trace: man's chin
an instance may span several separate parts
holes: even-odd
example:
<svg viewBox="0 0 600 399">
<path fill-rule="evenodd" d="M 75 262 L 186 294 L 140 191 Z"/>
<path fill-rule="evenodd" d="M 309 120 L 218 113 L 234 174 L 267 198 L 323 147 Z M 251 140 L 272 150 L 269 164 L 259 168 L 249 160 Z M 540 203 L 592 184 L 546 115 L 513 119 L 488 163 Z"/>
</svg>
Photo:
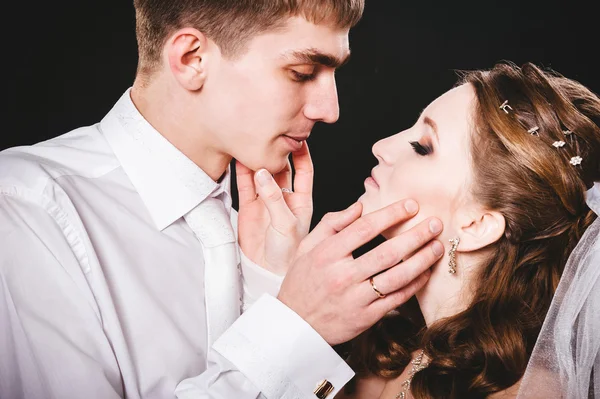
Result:
<svg viewBox="0 0 600 399">
<path fill-rule="evenodd" d="M 258 160 L 254 164 L 254 161 L 251 165 L 247 165 L 251 170 L 256 171 L 263 169 L 267 169 L 266 170 L 273 175 L 281 172 L 287 168 L 288 164 L 288 157 L 283 157 L 279 159 L 277 158 L 272 158 L 267 161 L 263 160 Z"/>
</svg>

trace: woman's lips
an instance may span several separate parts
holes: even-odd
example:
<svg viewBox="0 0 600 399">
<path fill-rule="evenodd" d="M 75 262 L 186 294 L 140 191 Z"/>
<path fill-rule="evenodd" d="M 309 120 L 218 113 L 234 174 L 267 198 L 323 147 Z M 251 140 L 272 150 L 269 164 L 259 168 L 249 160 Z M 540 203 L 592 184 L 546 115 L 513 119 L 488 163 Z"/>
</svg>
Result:
<svg viewBox="0 0 600 399">
<path fill-rule="evenodd" d="M 371 176 L 370 175 L 367 179 L 366 177 L 365 183 L 364 181 L 365 186 L 371 186 L 376 188 L 379 189 L 379 185 L 375 179 Z"/>
<path fill-rule="evenodd" d="M 380 188 L 379 184 L 376 178 L 375 179 L 374 169 L 376 168 L 374 168 L 371 173 L 371 177 L 370 175 L 364 182 L 365 186 L 370 186 L 374 187 L 378 189 Z"/>
</svg>

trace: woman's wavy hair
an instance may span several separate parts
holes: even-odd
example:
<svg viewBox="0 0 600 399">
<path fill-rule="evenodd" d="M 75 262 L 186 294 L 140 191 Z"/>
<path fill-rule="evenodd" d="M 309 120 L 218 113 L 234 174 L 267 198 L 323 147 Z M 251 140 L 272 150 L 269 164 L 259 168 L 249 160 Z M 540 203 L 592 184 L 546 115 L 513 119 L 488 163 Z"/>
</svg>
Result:
<svg viewBox="0 0 600 399">
<path fill-rule="evenodd" d="M 414 376 L 410 391 L 415 398 L 483 398 L 513 386 L 523 375 L 567 259 L 585 230 L 597 218 L 585 203 L 585 191 L 600 179 L 600 98 L 582 85 L 551 71 L 544 71 L 529 62 L 520 68 L 510 63 L 501 63 L 490 70 L 463 73 L 459 84 L 471 84 L 476 94 L 476 104 L 472 117 L 472 156 L 474 179 L 471 190 L 475 198 L 488 209 L 501 212 L 506 220 L 506 230 L 479 269 L 474 297 L 469 307 L 460 314 L 440 320 L 426 329 L 414 299 L 393 314 L 387 316 L 352 342 L 348 361 L 359 374 L 371 374 L 390 378 L 399 376 L 410 361 L 412 352 L 422 347 L 430 360 L 429 366 Z M 583 159 L 580 165 L 571 165 L 570 160 L 577 155 Z M 511 108 L 505 112 L 501 106 L 506 100 Z M 565 141 L 564 147 L 552 146 L 556 141 Z M 527 131 L 537 126 L 537 135 Z"/>
</svg>

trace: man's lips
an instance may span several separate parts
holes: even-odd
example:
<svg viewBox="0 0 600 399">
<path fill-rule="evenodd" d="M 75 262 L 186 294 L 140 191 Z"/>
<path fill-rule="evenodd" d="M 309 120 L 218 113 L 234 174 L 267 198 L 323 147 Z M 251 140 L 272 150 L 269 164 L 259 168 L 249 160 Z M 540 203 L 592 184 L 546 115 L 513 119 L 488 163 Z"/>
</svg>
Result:
<svg viewBox="0 0 600 399">
<path fill-rule="evenodd" d="M 287 142 L 288 146 L 288 151 L 292 152 L 297 151 L 301 149 L 303 144 L 302 144 L 308 137 L 308 135 L 296 136 L 287 135 L 283 135 L 284 140 Z"/>
<path fill-rule="evenodd" d="M 283 135 L 286 137 L 290 138 L 299 142 L 306 141 L 309 137 L 309 135 Z"/>
</svg>

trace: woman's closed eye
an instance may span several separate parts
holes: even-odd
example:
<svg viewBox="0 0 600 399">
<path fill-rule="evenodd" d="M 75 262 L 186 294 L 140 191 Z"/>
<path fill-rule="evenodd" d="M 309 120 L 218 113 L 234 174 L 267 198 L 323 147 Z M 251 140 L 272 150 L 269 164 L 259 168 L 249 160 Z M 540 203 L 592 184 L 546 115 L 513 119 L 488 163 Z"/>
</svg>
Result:
<svg viewBox="0 0 600 399">
<path fill-rule="evenodd" d="M 417 154 L 424 156 L 431 154 L 433 150 L 430 146 L 421 144 L 417 141 L 411 141 L 409 143 Z"/>
</svg>

